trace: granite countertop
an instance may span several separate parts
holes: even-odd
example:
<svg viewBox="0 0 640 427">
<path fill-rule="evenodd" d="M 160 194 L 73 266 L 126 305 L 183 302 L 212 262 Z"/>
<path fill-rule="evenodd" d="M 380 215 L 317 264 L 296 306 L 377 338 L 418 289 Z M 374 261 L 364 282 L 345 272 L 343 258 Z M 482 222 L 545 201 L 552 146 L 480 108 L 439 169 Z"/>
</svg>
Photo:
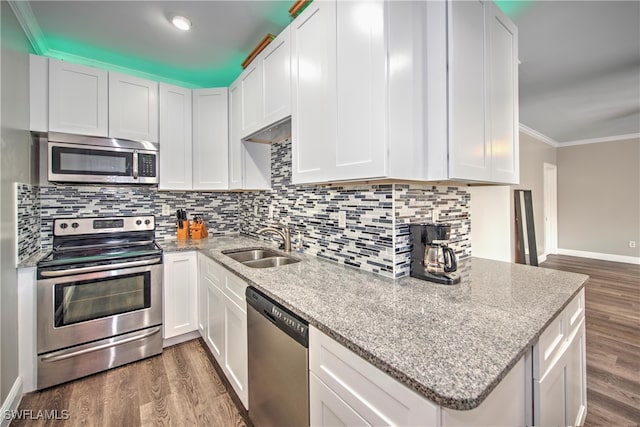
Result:
<svg viewBox="0 0 640 427">
<path fill-rule="evenodd" d="M 473 258 L 459 262 L 459 270 L 462 279 L 459 285 L 445 286 L 408 277 L 394 280 L 305 254 L 291 253 L 302 262 L 276 268 L 252 269 L 222 254 L 221 250 L 250 247 L 274 247 L 269 243 L 239 235 L 232 235 L 193 241 L 160 240 L 160 245 L 165 251 L 198 250 L 259 289 L 374 365 L 424 396 L 442 406 L 458 410 L 472 409 L 478 406 L 533 344 L 544 329 L 583 286 L 589 276 L 523 265 Z"/>
</svg>

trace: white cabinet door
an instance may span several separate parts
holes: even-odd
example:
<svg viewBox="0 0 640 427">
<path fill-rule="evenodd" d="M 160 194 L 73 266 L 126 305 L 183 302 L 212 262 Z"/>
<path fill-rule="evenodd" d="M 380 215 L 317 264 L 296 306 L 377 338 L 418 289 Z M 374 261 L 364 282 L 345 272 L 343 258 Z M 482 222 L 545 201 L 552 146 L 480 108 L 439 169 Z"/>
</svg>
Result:
<svg viewBox="0 0 640 427">
<path fill-rule="evenodd" d="M 204 279 L 206 268 L 206 258 L 198 252 L 198 329 L 202 338 L 206 340 L 206 329 L 208 321 L 207 317 L 208 315 L 207 286 L 208 282 Z"/>
<path fill-rule="evenodd" d="M 215 88 L 211 89 L 198 89 L 193 91 L 193 190 L 213 190 L 228 189 L 228 148 L 229 144 L 228 121 L 228 107 L 227 88 Z"/>
<path fill-rule="evenodd" d="M 475 1 L 449 1 L 449 164 L 449 177 L 453 179 L 465 179 L 483 181 L 489 181 L 491 177 L 491 152 L 489 132 L 486 126 L 486 90 L 485 83 L 487 79 L 485 64 L 485 48 L 487 44 L 485 27 L 489 6 L 487 2 Z"/>
<path fill-rule="evenodd" d="M 158 188 L 162 190 L 192 190 L 192 94 L 190 89 L 174 86 L 164 83 L 160 83 L 160 93 L 159 97 L 160 111 L 160 126 L 159 141 L 161 148 L 159 167 L 160 180 Z"/>
<path fill-rule="evenodd" d="M 96 136 L 108 136 L 108 71 L 70 63 L 54 59 L 49 59 L 49 131 L 56 132 L 63 132 Z"/>
<path fill-rule="evenodd" d="M 566 395 L 566 425 L 582 425 L 586 416 L 586 407 L 587 403 L 586 396 L 586 370 L 585 323 L 584 318 L 579 328 L 570 345 L 567 350 Z"/>
<path fill-rule="evenodd" d="M 240 76 L 240 84 L 242 103 L 242 117 L 241 121 L 242 127 L 242 136 L 245 137 L 258 130 L 262 115 L 261 110 L 261 71 L 259 65 L 259 61 L 252 61 Z"/>
<path fill-rule="evenodd" d="M 341 180 L 373 178 L 386 176 L 386 138 L 388 134 L 386 125 L 387 91 L 386 79 L 387 75 L 385 33 L 385 1 L 361 1 L 337 2 L 337 71 L 336 86 L 331 89 L 337 93 L 337 138 L 325 141 L 323 145 L 335 144 L 335 149 L 334 172 L 328 178 Z"/>
<path fill-rule="evenodd" d="M 566 379 L 566 364 L 564 354 L 557 358 L 544 376 L 539 380 L 534 380 L 534 400 L 536 400 L 534 415 L 534 424 L 537 426 L 565 426 L 565 422 L 566 404 L 565 399 Z"/>
<path fill-rule="evenodd" d="M 453 1 L 449 0 L 449 38 L 448 42 L 449 60 L 449 178 L 501 183 L 519 183 L 519 173 L 518 65 L 517 28 L 491 1 Z"/>
<path fill-rule="evenodd" d="M 491 4 L 487 30 L 489 39 L 486 62 L 488 69 L 487 93 L 488 98 L 489 124 L 489 131 L 491 148 L 492 182 L 508 183 L 515 184 L 519 183 L 519 123 L 518 88 L 518 37 L 517 28 L 513 22 L 503 14 L 496 5 Z"/>
<path fill-rule="evenodd" d="M 309 404 L 310 418 L 310 425 L 315 427 L 322 426 L 342 427 L 353 426 L 368 426 L 370 425 L 352 408 L 346 403 L 314 374 L 310 371 L 309 376 L 309 390 L 310 400 Z"/>
<path fill-rule="evenodd" d="M 291 95 L 291 54 L 290 27 L 288 26 L 273 40 L 257 58 L 260 62 L 260 66 L 262 75 L 261 88 L 261 117 L 262 127 L 279 121 L 290 115 Z"/>
<path fill-rule="evenodd" d="M 229 189 L 239 189 L 243 188 L 243 153 L 241 136 L 242 130 L 242 99 L 241 82 L 238 78 L 229 88 L 229 181 Z"/>
<path fill-rule="evenodd" d="M 326 182 L 334 174 L 335 154 L 335 143 L 337 135 L 336 86 L 336 1 L 318 1 L 310 4 L 291 24 L 292 120 L 292 183 Z"/>
<path fill-rule="evenodd" d="M 164 310 L 163 327 L 164 331 L 163 338 L 166 339 L 194 331 L 198 329 L 198 292 L 197 260 L 195 252 L 180 252 L 164 255 L 163 268 L 163 304 Z"/>
<path fill-rule="evenodd" d="M 247 324 L 246 305 L 242 308 L 228 297 L 225 297 L 225 307 L 224 311 L 225 321 L 225 341 L 224 370 L 230 383 L 240 398 L 246 408 L 248 408 L 248 363 L 247 340 Z"/>
<path fill-rule="evenodd" d="M 110 72 L 109 77 L 109 137 L 158 142 L 158 83 L 141 78 Z"/>
<path fill-rule="evenodd" d="M 206 312 L 205 341 L 214 356 L 220 365 L 224 366 L 224 335 L 225 331 L 224 316 L 225 297 L 222 292 L 213 282 L 210 277 L 203 277 L 206 287 L 206 299 L 207 303 Z"/>
</svg>

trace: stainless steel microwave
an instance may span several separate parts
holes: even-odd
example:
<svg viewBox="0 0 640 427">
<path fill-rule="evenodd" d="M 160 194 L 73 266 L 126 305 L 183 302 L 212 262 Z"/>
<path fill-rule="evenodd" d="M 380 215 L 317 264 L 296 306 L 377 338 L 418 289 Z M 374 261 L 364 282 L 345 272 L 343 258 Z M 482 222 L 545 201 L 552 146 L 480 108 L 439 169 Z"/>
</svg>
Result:
<svg viewBox="0 0 640 427">
<path fill-rule="evenodd" d="M 158 170 L 158 157 L 159 153 L 158 144 L 149 142 L 56 133 L 48 133 L 47 152 L 48 180 L 52 182 L 110 183 L 131 184 L 155 184 L 159 183 Z"/>
</svg>

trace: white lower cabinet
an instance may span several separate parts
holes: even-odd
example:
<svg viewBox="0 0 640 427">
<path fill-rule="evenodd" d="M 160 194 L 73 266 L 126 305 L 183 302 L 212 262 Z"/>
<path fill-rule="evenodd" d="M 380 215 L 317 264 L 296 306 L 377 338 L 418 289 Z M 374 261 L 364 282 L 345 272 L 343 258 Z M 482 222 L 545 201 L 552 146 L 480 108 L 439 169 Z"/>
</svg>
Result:
<svg viewBox="0 0 640 427">
<path fill-rule="evenodd" d="M 163 338 L 166 339 L 198 330 L 198 296 L 197 291 L 198 285 L 196 252 L 177 252 L 164 255 L 163 266 Z"/>
<path fill-rule="evenodd" d="M 199 309 L 205 314 L 200 316 L 200 332 L 207 345 L 225 374 L 227 379 L 244 405 L 248 410 L 248 366 L 246 303 L 244 294 L 247 284 L 206 256 L 199 253 L 200 300 Z"/>
<path fill-rule="evenodd" d="M 310 406 L 310 422 L 311 426 L 334 425 L 402 425 L 439 426 L 440 407 L 416 393 L 378 369 L 318 330 L 310 326 L 309 331 Z"/>
<path fill-rule="evenodd" d="M 583 289 L 567 306 L 563 311 L 542 334 L 538 342 L 533 348 L 533 400 L 534 404 L 533 419 L 533 425 L 542 426 L 582 425 L 586 416 L 586 368 L 585 345 L 584 292 Z"/>
</svg>

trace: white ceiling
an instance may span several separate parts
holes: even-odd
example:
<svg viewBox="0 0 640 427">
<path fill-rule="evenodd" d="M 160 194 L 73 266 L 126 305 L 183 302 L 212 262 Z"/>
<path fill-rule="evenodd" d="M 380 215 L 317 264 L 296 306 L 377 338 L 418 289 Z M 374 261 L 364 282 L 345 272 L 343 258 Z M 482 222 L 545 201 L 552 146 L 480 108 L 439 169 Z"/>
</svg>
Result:
<svg viewBox="0 0 640 427">
<path fill-rule="evenodd" d="M 541 1 L 532 1 L 513 18 L 519 29 L 520 85 L 520 123 L 559 143 L 624 135 L 640 135 L 640 1 Z M 286 12 L 292 1 L 30 1 L 34 20 L 29 25 L 38 27 L 47 40 L 74 39 L 95 47 L 95 52 L 116 52 L 127 58 L 136 58 L 143 64 L 172 75 L 166 76 L 178 80 L 187 73 L 200 74 L 203 81 L 210 79 L 209 86 L 228 85 L 241 71 L 239 64 L 266 33 L 276 34 L 290 22 Z M 167 19 L 174 13 L 184 14 L 193 21 L 193 30 L 186 33 L 177 33 Z"/>
<path fill-rule="evenodd" d="M 640 134 L 640 1 L 534 1 L 514 20 L 519 31 L 520 122 L 559 143 L 625 135 Z"/>
</svg>

